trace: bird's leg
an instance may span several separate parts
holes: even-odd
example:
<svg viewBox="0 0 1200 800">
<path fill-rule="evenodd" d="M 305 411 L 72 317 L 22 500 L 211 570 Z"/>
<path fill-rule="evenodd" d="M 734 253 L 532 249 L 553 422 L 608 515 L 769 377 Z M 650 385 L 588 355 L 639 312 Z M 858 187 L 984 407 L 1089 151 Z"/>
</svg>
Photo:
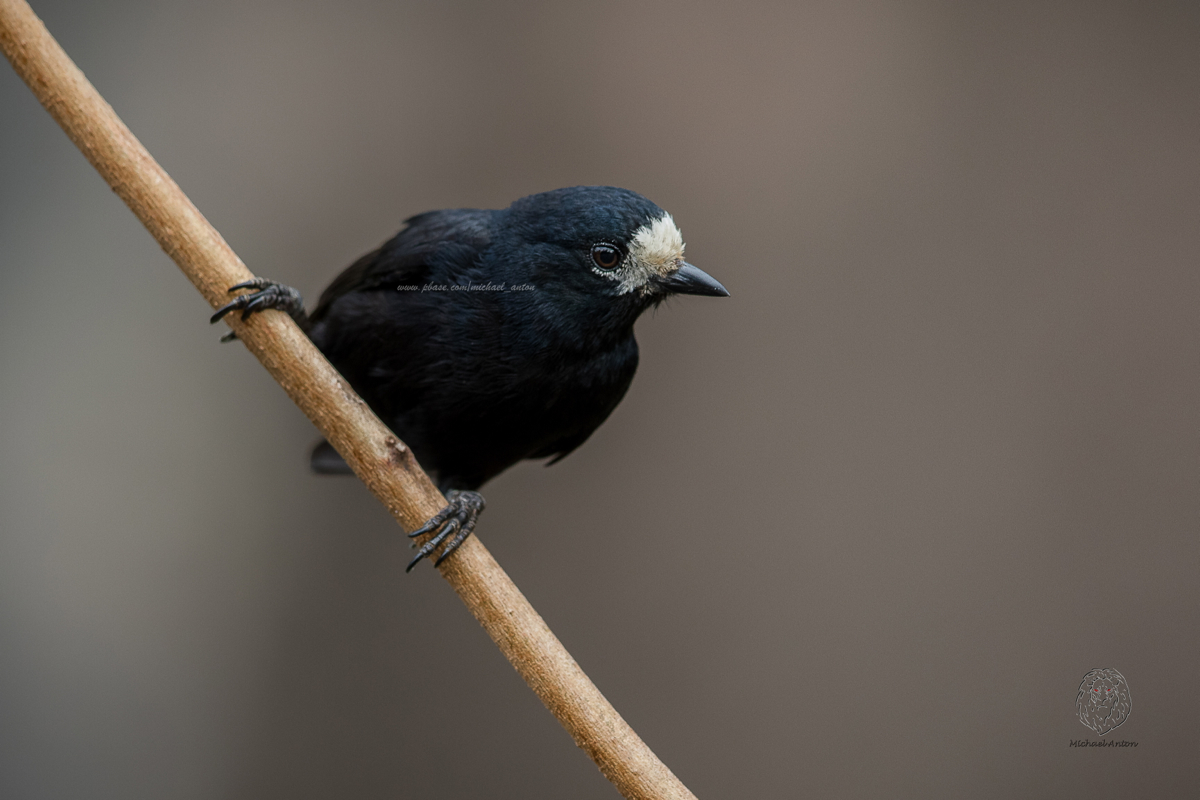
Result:
<svg viewBox="0 0 1200 800">
<path fill-rule="evenodd" d="M 485 507 L 484 497 L 473 491 L 451 490 L 446 495 L 449 504 L 430 519 L 423 527 L 407 535 L 412 538 L 436 531 L 436 535 L 423 545 L 407 567 L 406 572 L 411 571 L 418 562 L 432 554 L 443 541 L 452 536 L 445 548 L 435 562 L 435 566 L 439 565 L 462 544 L 475 528 L 478 517 Z"/>
<path fill-rule="evenodd" d="M 252 313 L 268 309 L 275 309 L 285 311 L 303 328 L 307 328 L 307 317 L 303 308 L 303 299 L 296 289 L 265 278 L 257 277 L 233 286 L 227 291 L 231 293 L 243 289 L 252 289 L 256 291 L 238 296 L 215 312 L 210 319 L 210 323 L 216 323 L 230 312 L 241 310 L 243 320 L 247 320 Z M 221 342 L 227 342 L 236 339 L 236 333 L 231 332 L 222 337 Z"/>
</svg>

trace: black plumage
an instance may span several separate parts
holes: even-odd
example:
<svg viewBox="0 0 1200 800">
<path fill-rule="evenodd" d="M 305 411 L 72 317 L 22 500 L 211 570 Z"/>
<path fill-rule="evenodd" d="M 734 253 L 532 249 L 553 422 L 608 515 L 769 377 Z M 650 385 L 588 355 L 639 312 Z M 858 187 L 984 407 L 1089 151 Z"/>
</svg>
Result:
<svg viewBox="0 0 1200 800">
<path fill-rule="evenodd" d="M 421 531 L 443 528 L 414 563 L 455 532 L 443 558 L 470 532 L 483 501 L 473 491 L 520 459 L 563 458 L 585 441 L 622 400 L 639 363 L 633 325 L 641 313 L 673 293 L 727 295 L 719 283 L 684 261 L 678 228 L 663 210 L 635 192 L 611 187 L 573 187 L 525 197 L 503 210 L 460 209 L 429 212 L 411 218 L 395 237 L 354 263 L 331 283 L 308 318 L 304 317 L 298 292 L 260 279 L 245 287 L 259 290 L 237 298 L 213 317 L 241 308 L 245 314 L 268 306 L 292 312 L 317 345 L 371 407 L 408 445 L 453 504 Z M 314 451 L 314 469 L 336 472 L 343 464 L 327 445 Z"/>
</svg>

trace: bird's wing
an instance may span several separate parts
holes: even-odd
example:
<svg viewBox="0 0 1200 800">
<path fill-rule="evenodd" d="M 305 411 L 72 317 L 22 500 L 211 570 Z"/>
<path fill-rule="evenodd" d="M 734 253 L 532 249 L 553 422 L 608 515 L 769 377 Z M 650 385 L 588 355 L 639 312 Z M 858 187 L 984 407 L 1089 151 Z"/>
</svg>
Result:
<svg viewBox="0 0 1200 800">
<path fill-rule="evenodd" d="M 324 291 L 310 317 L 314 323 L 322 318 L 337 299 L 353 292 L 370 291 L 386 287 L 392 289 L 402 284 L 420 286 L 428 282 L 431 274 L 439 264 L 470 262 L 488 246 L 491 211 L 475 209 L 454 209 L 423 213 L 406 220 L 406 227 L 381 247 L 361 257 L 339 275 Z"/>
</svg>

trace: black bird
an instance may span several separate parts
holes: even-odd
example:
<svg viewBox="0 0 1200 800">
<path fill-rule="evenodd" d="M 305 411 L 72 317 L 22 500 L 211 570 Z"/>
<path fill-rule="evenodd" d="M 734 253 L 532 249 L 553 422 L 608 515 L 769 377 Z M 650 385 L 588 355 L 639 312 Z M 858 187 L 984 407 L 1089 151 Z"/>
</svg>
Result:
<svg viewBox="0 0 1200 800">
<path fill-rule="evenodd" d="M 244 318 L 267 307 L 288 311 L 383 421 L 405 441 L 451 503 L 411 536 L 437 531 L 408 566 L 409 570 L 451 536 L 437 563 L 446 558 L 471 533 L 485 502 L 475 490 L 521 459 L 562 459 L 584 442 L 622 400 L 639 363 L 633 325 L 641 313 L 673 294 L 729 296 L 719 282 L 683 260 L 684 242 L 670 215 L 637 193 L 619 187 L 570 187 L 525 197 L 503 210 L 458 209 L 428 212 L 411 218 L 395 237 L 351 265 L 325 290 L 311 315 L 306 316 L 297 290 L 259 277 L 229 290 L 252 289 L 214 313 L 213 322 L 238 309 Z M 349 472 L 347 465 L 325 441 L 313 449 L 312 466 L 316 472 Z"/>
</svg>

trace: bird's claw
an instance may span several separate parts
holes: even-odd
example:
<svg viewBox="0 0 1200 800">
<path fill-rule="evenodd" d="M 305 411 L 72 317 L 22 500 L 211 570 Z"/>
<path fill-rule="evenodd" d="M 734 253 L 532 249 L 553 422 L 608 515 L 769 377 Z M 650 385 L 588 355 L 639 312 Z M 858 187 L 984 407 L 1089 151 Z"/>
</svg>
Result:
<svg viewBox="0 0 1200 800">
<path fill-rule="evenodd" d="M 297 289 L 265 278 L 257 277 L 229 287 L 229 293 L 244 289 L 256 290 L 236 297 L 232 301 L 218 309 L 210 318 L 210 323 L 216 323 L 229 313 L 240 310 L 243 321 L 256 312 L 268 309 L 275 309 L 284 311 L 298 321 L 303 313 L 303 300 Z M 238 338 L 234 332 L 222 337 L 221 341 L 226 342 Z"/>
<path fill-rule="evenodd" d="M 434 563 L 435 567 L 439 565 L 462 544 L 475 528 L 478 517 L 485 507 L 484 498 L 476 492 L 454 490 L 447 493 L 448 505 L 436 514 L 422 527 L 408 535 L 412 538 L 435 532 L 434 536 L 424 544 L 406 568 L 406 572 L 411 571 L 419 561 L 431 555 L 441 544 L 449 538 L 449 542 Z"/>
</svg>

